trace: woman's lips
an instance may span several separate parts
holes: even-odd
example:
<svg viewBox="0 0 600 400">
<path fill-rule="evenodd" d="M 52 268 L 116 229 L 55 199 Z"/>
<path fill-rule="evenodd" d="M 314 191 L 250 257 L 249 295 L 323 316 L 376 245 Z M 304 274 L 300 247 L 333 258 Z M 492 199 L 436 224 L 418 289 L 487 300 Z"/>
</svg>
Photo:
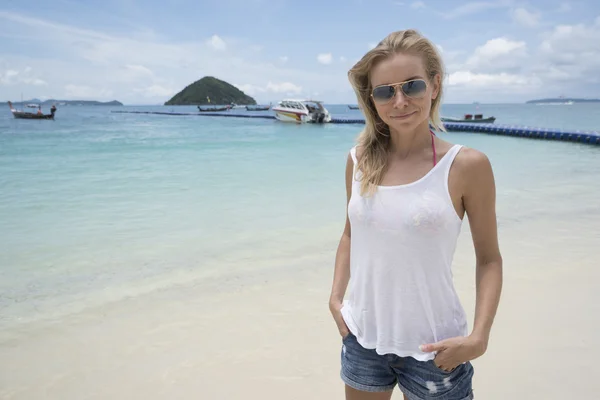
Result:
<svg viewBox="0 0 600 400">
<path fill-rule="evenodd" d="M 390 118 L 395 119 L 405 119 L 411 116 L 417 112 L 415 111 L 414 111 L 410 113 L 397 116 L 390 116 Z"/>
</svg>

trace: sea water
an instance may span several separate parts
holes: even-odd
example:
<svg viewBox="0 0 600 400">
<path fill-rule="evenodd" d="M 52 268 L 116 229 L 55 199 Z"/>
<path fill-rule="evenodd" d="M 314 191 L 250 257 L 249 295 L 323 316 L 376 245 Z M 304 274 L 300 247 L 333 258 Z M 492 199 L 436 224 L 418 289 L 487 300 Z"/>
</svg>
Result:
<svg viewBox="0 0 600 400">
<path fill-rule="evenodd" d="M 194 107 L 59 107 L 54 121 L 14 120 L 7 109 L 0 117 L 0 329 L 24 322 L 61 315 L 176 284 L 270 268 L 297 268 L 306 255 L 322 255 L 322 268 L 333 268 L 334 252 L 345 222 L 345 193 L 344 170 L 348 153 L 361 129 L 362 125 L 297 125 L 270 120 L 196 116 L 175 116 L 111 113 L 115 110 L 195 112 Z M 497 188 L 497 209 L 500 234 L 518 235 L 524 247 L 570 240 L 573 260 L 592 257 L 595 251 L 589 244 L 600 243 L 600 147 L 583 144 L 455 132 L 438 134 L 443 139 L 485 151 L 493 165 Z M 519 104 L 444 105 L 442 115 L 459 117 L 468 112 L 496 116 L 496 123 L 568 129 L 596 130 L 600 129 L 600 104 L 549 106 Z M 343 105 L 327 106 L 336 117 L 357 118 L 362 114 Z"/>
</svg>

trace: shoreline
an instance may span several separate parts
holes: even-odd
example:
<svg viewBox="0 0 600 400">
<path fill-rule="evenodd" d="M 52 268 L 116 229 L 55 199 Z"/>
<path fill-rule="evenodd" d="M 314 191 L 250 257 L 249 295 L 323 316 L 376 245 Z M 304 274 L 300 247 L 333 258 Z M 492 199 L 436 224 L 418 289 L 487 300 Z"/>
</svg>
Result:
<svg viewBox="0 0 600 400">
<path fill-rule="evenodd" d="M 340 336 L 327 308 L 336 249 L 332 248 L 294 260 L 286 264 L 221 279 L 186 283 L 118 301 L 53 320 L 22 325 L 10 338 L 0 341 L 0 358 L 4 360 L 0 383 L 0 398 L 14 400 L 53 398 L 64 400 L 144 397 L 149 400 L 198 396 L 209 398 L 259 398 L 268 399 L 343 398 L 343 385 L 339 377 Z M 505 261 L 505 285 L 487 354 L 473 361 L 475 369 L 474 385 L 476 396 L 492 400 L 511 398 L 542 398 L 552 400 L 567 398 L 584 398 L 600 389 L 597 381 L 582 378 L 581 370 L 593 371 L 600 352 L 593 345 L 600 322 L 600 297 L 595 284 L 600 278 L 595 258 L 574 256 L 593 244 L 595 238 L 570 235 L 568 229 L 546 242 L 521 241 L 531 228 L 517 225 L 501 231 L 501 244 Z M 453 265 L 455 285 L 472 327 L 475 296 L 474 261 L 468 231 L 462 231 Z M 397 390 L 394 399 L 403 398 Z M 551 386 L 550 382 L 565 382 Z"/>
</svg>

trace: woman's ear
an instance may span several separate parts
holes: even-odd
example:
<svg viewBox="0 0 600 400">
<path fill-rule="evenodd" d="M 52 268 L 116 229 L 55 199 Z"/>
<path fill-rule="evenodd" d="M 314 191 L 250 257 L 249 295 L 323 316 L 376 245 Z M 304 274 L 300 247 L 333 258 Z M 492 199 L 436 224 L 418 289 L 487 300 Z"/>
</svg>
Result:
<svg viewBox="0 0 600 400">
<path fill-rule="evenodd" d="M 438 96 L 441 83 L 441 79 L 440 74 L 436 74 L 433 79 L 433 83 L 432 100 L 435 100 L 437 97 Z"/>
</svg>

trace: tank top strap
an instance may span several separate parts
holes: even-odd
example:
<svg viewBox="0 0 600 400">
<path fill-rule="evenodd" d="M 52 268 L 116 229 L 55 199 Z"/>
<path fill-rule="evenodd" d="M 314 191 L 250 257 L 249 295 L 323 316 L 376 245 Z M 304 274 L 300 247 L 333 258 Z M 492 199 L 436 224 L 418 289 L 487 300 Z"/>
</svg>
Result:
<svg viewBox="0 0 600 400">
<path fill-rule="evenodd" d="M 355 146 L 350 150 L 350 154 L 353 161 L 353 174 L 352 172 L 353 177 L 353 181 L 357 181 L 359 178 L 358 168 L 357 164 L 358 164 L 357 156 L 356 154 L 357 146 Z"/>
<path fill-rule="evenodd" d="M 443 170 L 445 178 L 447 179 L 451 167 L 456 157 L 463 146 L 462 145 L 454 144 L 442 158 L 438 163 L 440 168 Z"/>
<path fill-rule="evenodd" d="M 352 159 L 354 163 L 355 168 L 357 164 L 356 147 L 358 146 L 355 146 L 351 148 L 350 153 Z"/>
</svg>

